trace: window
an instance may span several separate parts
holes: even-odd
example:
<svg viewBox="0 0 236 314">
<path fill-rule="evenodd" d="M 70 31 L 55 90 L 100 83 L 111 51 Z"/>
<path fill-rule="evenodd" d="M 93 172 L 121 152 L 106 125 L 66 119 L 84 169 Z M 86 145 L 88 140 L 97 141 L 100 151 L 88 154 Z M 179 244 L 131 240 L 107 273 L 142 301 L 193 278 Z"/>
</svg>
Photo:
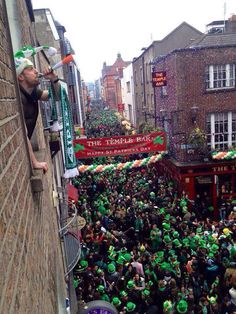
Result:
<svg viewBox="0 0 236 314">
<path fill-rule="evenodd" d="M 161 89 L 161 97 L 163 98 L 167 96 L 168 96 L 167 87 L 168 86 L 162 86 Z"/>
<path fill-rule="evenodd" d="M 132 112 L 132 108 L 131 104 L 128 104 L 128 108 L 129 118 L 128 116 L 129 120 L 130 121 L 132 122 L 133 121 Z"/>
<path fill-rule="evenodd" d="M 130 81 L 129 81 L 127 82 L 126 83 L 127 93 L 130 93 L 131 89 L 130 91 Z"/>
<path fill-rule="evenodd" d="M 144 81 L 143 74 L 143 70 L 141 66 L 140 68 L 140 73 L 141 83 L 142 85 Z"/>
<path fill-rule="evenodd" d="M 147 62 L 146 64 L 146 76 L 147 84 L 150 80 L 150 69 L 149 71 L 150 66 Z"/>
<path fill-rule="evenodd" d="M 207 115 L 207 126 L 206 124 L 207 132 L 207 142 L 209 147 L 214 149 L 218 149 L 222 150 L 227 149 L 233 146 L 236 146 L 236 112 L 226 112 L 224 113 L 214 113 Z"/>
<path fill-rule="evenodd" d="M 137 73 L 135 69 L 134 76 L 134 82 L 137 87 Z"/>
<path fill-rule="evenodd" d="M 215 89 L 219 89 L 234 88 L 235 86 L 235 65 L 233 64 L 227 64 L 225 65 L 211 65 L 206 68 L 206 89 L 208 90 Z"/>
</svg>

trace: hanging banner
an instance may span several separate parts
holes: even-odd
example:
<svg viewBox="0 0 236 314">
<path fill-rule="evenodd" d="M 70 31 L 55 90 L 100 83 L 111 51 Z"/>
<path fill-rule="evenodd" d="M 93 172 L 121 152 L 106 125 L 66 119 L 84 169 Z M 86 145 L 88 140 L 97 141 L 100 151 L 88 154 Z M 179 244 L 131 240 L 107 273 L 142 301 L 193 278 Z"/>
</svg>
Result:
<svg viewBox="0 0 236 314">
<path fill-rule="evenodd" d="M 134 135 L 130 136 L 119 136 L 107 138 L 102 138 L 78 139 L 74 140 L 74 147 L 75 155 L 77 159 L 86 158 L 90 158 L 102 156 L 107 156 L 126 155 L 133 154 L 155 152 L 153 151 L 162 152 L 166 152 L 166 136 L 165 132 L 154 132 L 156 133 Z"/>
</svg>

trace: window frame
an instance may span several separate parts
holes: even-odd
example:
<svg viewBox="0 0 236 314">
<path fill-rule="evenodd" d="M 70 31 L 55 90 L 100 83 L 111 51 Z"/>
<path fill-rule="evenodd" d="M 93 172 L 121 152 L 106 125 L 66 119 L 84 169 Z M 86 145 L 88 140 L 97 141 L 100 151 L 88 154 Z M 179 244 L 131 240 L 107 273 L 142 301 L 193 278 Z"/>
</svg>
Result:
<svg viewBox="0 0 236 314">
<path fill-rule="evenodd" d="M 236 146 L 236 112 L 234 111 L 230 111 L 226 112 L 214 113 L 209 113 L 206 118 L 207 143 L 207 146 L 211 148 L 212 149 L 222 150 L 231 148 L 232 146 Z"/>
<path fill-rule="evenodd" d="M 209 65 L 206 67 L 205 74 L 205 83 L 206 91 L 216 90 L 220 90 L 231 89 L 235 88 L 235 64 L 218 64 L 216 65 Z"/>
</svg>

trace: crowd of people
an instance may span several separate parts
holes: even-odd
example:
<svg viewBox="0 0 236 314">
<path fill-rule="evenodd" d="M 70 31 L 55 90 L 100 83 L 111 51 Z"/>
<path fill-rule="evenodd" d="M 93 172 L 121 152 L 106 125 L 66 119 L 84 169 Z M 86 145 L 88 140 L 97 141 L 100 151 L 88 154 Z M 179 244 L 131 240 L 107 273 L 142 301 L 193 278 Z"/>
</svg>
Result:
<svg viewBox="0 0 236 314">
<path fill-rule="evenodd" d="M 86 302 L 93 300 L 105 300 L 111 302 L 117 309 L 119 313 L 232 313 L 236 310 L 236 248 L 235 244 L 236 234 L 236 207 L 232 205 L 230 215 L 223 221 L 201 220 L 193 203 L 189 201 L 187 195 L 177 196 L 173 182 L 159 175 L 157 166 L 153 165 L 139 169 L 119 172 L 81 175 L 74 180 L 74 184 L 79 190 L 79 199 L 78 204 L 79 214 L 86 219 L 87 224 L 81 231 L 82 255 L 74 273 L 76 292 L 79 300 Z"/>
<path fill-rule="evenodd" d="M 86 303 L 95 300 L 103 300 L 112 303 L 119 314 L 131 313 L 135 314 L 168 313 L 226 313 L 231 314 L 236 313 L 236 208 L 233 201 L 229 206 L 229 210 L 223 219 L 203 218 L 199 204 L 189 200 L 187 195 L 183 192 L 179 194 L 174 182 L 159 172 L 158 163 L 148 166 L 120 171 L 109 171 L 102 173 L 84 173 L 72 180 L 79 192 L 78 209 L 79 215 L 85 218 L 87 224 L 81 231 L 81 258 L 74 270 L 74 285 L 78 301 Z"/>
</svg>

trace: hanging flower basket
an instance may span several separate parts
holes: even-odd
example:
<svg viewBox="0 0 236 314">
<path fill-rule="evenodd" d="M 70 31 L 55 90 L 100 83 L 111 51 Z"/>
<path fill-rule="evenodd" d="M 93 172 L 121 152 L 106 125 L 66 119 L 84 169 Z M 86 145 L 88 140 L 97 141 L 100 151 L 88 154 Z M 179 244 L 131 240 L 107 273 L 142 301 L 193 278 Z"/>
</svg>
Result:
<svg viewBox="0 0 236 314">
<path fill-rule="evenodd" d="M 194 147 L 199 148 L 201 147 L 204 148 L 206 147 L 206 140 L 207 138 L 205 133 L 198 127 L 195 127 L 191 132 L 189 136 L 188 142 L 194 146 Z"/>
</svg>

